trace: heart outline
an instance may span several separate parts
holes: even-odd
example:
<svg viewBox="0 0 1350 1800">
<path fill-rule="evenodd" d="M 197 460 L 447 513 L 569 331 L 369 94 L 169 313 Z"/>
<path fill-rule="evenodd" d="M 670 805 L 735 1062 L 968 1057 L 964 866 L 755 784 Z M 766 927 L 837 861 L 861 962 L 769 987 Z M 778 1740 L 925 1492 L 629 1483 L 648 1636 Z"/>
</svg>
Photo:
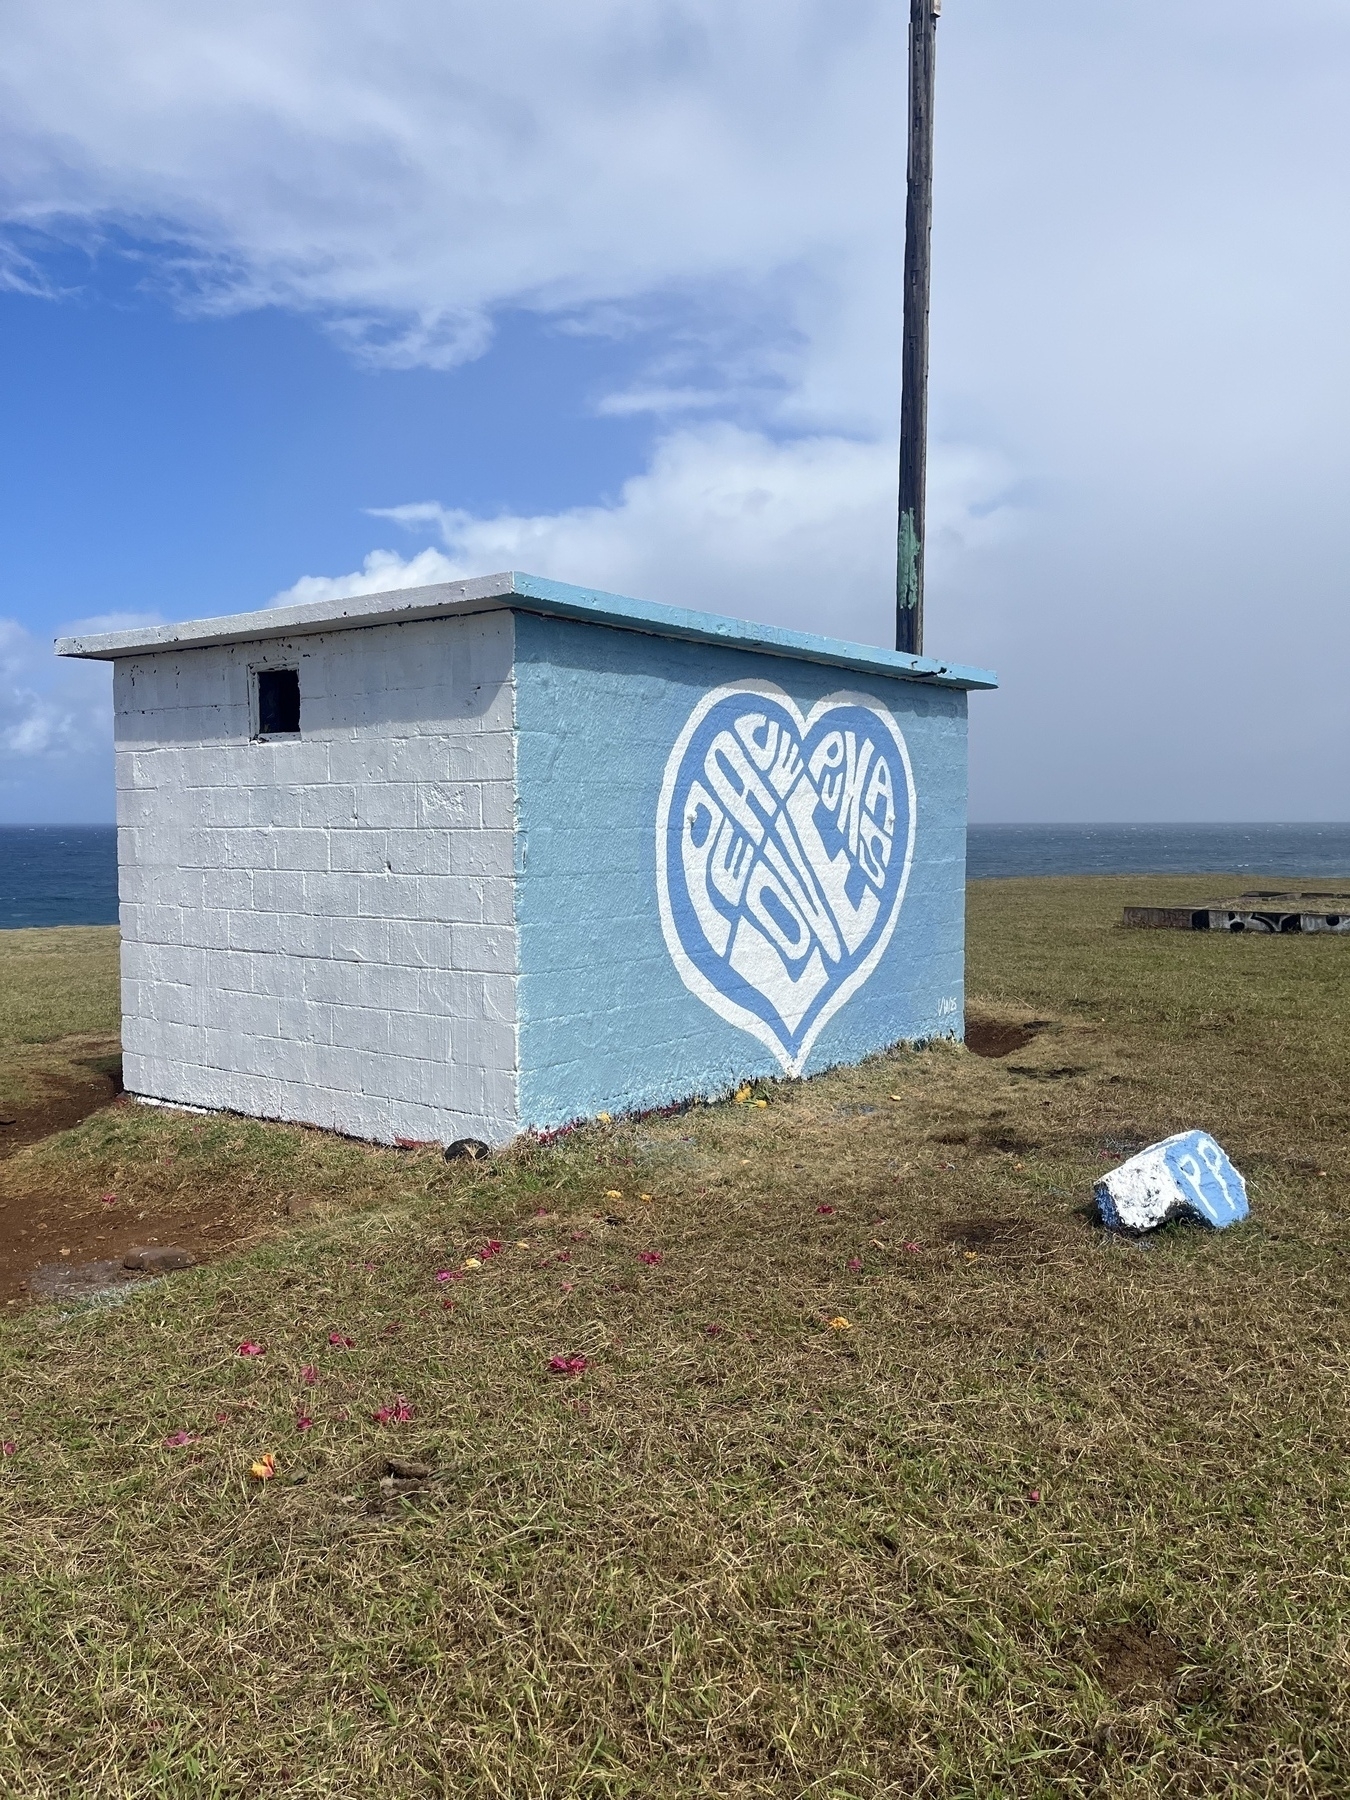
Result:
<svg viewBox="0 0 1350 1800">
<path fill-rule="evenodd" d="M 655 839 L 658 910 L 665 944 L 685 987 L 720 1018 L 766 1045 L 788 1076 L 799 1076 L 822 1030 L 873 974 L 892 937 L 907 888 L 912 865 L 917 821 L 917 797 L 907 743 L 892 714 L 875 696 L 855 690 L 837 690 L 815 702 L 805 716 L 790 694 L 772 682 L 751 679 L 720 685 L 704 695 L 691 711 L 666 761 L 656 810 Z M 674 919 L 667 862 L 670 813 L 689 743 L 710 711 L 727 698 L 769 699 L 789 714 L 803 747 L 815 726 L 831 711 L 841 707 L 855 707 L 872 714 L 893 743 L 904 773 L 908 807 L 904 860 L 888 915 L 866 955 L 827 998 L 805 1032 L 795 1054 L 767 1020 L 733 1000 L 712 983 L 689 955 Z"/>
</svg>

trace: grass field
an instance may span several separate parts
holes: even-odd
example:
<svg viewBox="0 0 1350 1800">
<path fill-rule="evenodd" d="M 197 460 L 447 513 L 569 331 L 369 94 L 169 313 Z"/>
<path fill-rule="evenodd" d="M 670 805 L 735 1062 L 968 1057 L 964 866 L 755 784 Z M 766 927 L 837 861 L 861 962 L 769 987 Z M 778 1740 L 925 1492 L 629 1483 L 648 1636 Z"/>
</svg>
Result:
<svg viewBox="0 0 1350 1800">
<path fill-rule="evenodd" d="M 270 1227 L 235 1256 L 140 1290 L 119 1308 L 25 1309 L 0 1321 L 0 1792 L 26 1796 L 809 1796 L 1338 1796 L 1350 1793 L 1347 1639 L 1350 943 L 1113 930 L 1124 898 L 1187 896 L 1204 881 L 984 882 L 970 891 L 970 1006 L 994 1022 L 1042 1022 L 1029 1043 L 996 1061 L 942 1044 L 661 1120 L 603 1125 L 475 1167 L 242 1121 L 113 1107 L 0 1163 L 0 1190 L 14 1200 L 109 1189 L 147 1209 L 178 1190 L 256 1193 Z M 1140 1245 L 1108 1239 L 1088 1212 L 1093 1177 L 1143 1141 L 1192 1124 L 1214 1130 L 1250 1179 L 1253 1218 L 1222 1236 L 1175 1227 Z M 109 934 L 28 934 L 25 996 L 0 996 L 4 1079 L 32 1050 L 53 1070 L 114 1018 Z M 432 1475 L 390 1479 L 388 1457 L 421 1460 Z"/>
</svg>

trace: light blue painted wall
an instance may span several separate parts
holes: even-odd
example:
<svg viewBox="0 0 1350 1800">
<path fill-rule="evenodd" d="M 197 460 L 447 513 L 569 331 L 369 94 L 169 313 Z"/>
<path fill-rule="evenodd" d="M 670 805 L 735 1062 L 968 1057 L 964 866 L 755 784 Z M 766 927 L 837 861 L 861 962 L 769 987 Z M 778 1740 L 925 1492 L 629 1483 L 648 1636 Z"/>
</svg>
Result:
<svg viewBox="0 0 1350 1800">
<path fill-rule="evenodd" d="M 517 825 L 520 1104 L 521 1125 L 545 1128 L 602 1110 L 640 1109 L 725 1089 L 744 1078 L 783 1074 L 782 1061 L 767 1044 L 718 1015 L 684 984 L 662 931 L 657 888 L 656 814 L 667 759 L 697 704 L 717 686 L 758 679 L 785 691 L 803 715 L 827 696 L 846 690 L 870 696 L 890 712 L 907 742 L 916 796 L 914 851 L 908 882 L 891 937 L 868 979 L 824 1025 L 805 1060 L 804 1073 L 861 1058 L 897 1041 L 960 1034 L 963 1014 L 966 692 L 754 653 L 519 612 L 516 622 Z"/>
</svg>

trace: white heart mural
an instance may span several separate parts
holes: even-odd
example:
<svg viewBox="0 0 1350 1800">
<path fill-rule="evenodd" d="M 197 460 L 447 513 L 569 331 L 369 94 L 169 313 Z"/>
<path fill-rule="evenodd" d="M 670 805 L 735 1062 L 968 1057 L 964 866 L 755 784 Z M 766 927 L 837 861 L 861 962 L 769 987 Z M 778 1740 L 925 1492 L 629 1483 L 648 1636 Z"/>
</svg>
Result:
<svg viewBox="0 0 1350 1800">
<path fill-rule="evenodd" d="M 873 973 L 894 930 L 912 863 L 916 810 L 913 776 L 904 736 L 886 708 L 866 693 L 837 692 L 816 703 L 804 717 L 790 696 L 771 683 L 746 682 L 714 689 L 694 707 L 666 762 L 656 819 L 657 888 L 663 935 L 682 981 L 714 1013 L 768 1045 L 787 1074 L 799 1074 L 821 1029 Z"/>
</svg>

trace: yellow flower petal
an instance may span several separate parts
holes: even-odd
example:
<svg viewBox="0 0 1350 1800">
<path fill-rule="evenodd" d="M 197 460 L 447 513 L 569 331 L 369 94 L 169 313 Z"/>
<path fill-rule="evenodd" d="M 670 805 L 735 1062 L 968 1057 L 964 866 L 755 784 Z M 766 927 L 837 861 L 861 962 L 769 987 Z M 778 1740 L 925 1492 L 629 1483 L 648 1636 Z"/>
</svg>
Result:
<svg viewBox="0 0 1350 1800">
<path fill-rule="evenodd" d="M 607 1111 L 601 1111 L 597 1116 L 597 1121 L 603 1123 L 607 1123 L 611 1122 L 611 1114 Z"/>
<path fill-rule="evenodd" d="M 842 1331 L 852 1329 L 851 1323 L 844 1316 L 836 1316 L 828 1321 L 828 1328 L 832 1330 Z"/>
<path fill-rule="evenodd" d="M 767 1107 L 768 1103 L 766 1099 L 761 1098 L 754 1100 L 754 1105 L 758 1107 Z"/>
<path fill-rule="evenodd" d="M 481 1268 L 480 1258 L 469 1257 L 463 1262 L 462 1266 L 465 1270 Z"/>
<path fill-rule="evenodd" d="M 618 1190 L 605 1190 L 604 1197 L 610 1199 L 623 1199 L 622 1191 Z"/>
<path fill-rule="evenodd" d="M 252 1477 L 261 1481 L 273 1478 L 276 1472 L 275 1456 L 271 1453 L 264 1453 L 259 1459 L 251 1464 L 250 1473 Z"/>
<path fill-rule="evenodd" d="M 747 1083 L 737 1090 L 734 1096 L 735 1102 L 743 1104 L 749 1101 L 751 1097 L 751 1089 Z"/>
</svg>

